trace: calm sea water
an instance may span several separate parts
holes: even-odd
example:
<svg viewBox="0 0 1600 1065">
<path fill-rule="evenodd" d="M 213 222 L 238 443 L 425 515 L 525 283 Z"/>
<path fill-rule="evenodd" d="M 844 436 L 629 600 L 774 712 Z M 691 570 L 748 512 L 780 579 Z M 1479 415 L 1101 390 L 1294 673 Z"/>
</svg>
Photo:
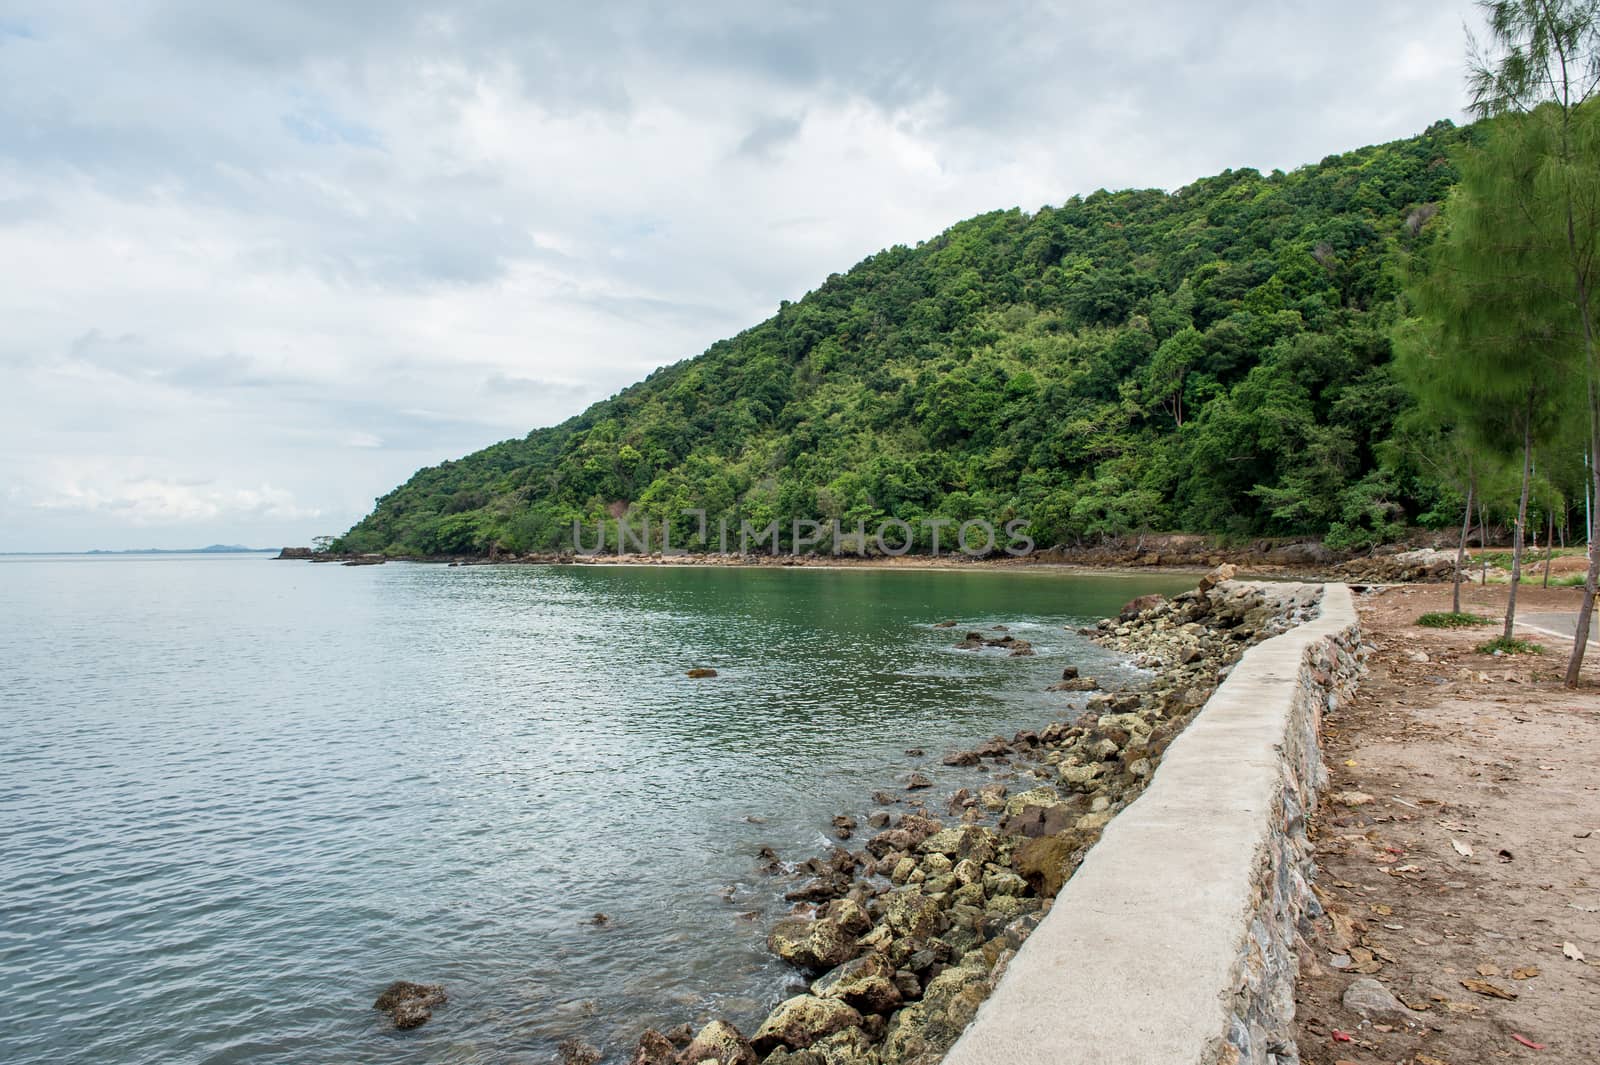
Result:
<svg viewBox="0 0 1600 1065">
<path fill-rule="evenodd" d="M 564 567 L 319 566 L 246 557 L 0 558 L 0 987 L 5 990 L 0 1059 L 10 1065 L 121 1062 L 549 1062 L 557 1040 L 581 1035 L 620 1057 L 641 1028 L 720 1013 L 749 1026 L 793 979 L 763 951 L 763 928 L 779 907 L 774 885 L 755 873 L 755 850 L 768 843 L 792 860 L 821 852 L 830 816 L 867 810 L 871 791 L 918 767 L 947 789 L 960 781 L 937 761 L 951 747 L 1064 716 L 1067 697 L 1042 692 L 1068 662 L 1107 670 L 1106 655 L 1062 627 L 1113 611 L 1132 595 L 1186 586 L 1187 580 L 1029 573 Z M 395 978 L 444 982 L 452 998 L 428 1026 L 407 1034 L 385 1029 L 369 1002 Z M 1036 659 L 956 651 L 944 617 L 974 628 L 1003 623 L 1040 649 Z M 696 664 L 718 669 L 713 681 L 683 677 Z M 597 911 L 612 917 L 605 928 L 581 923 Z"/>
</svg>

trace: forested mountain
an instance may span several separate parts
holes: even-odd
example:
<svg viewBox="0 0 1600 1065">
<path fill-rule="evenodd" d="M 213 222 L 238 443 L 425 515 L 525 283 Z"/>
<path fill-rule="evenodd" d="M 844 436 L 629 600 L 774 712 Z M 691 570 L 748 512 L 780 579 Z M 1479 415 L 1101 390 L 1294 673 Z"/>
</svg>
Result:
<svg viewBox="0 0 1600 1065">
<path fill-rule="evenodd" d="M 877 253 L 756 326 L 599 403 L 566 422 L 420 472 L 388 495 L 336 545 L 347 550 L 432 554 L 568 548 L 574 523 L 625 514 L 675 522 L 674 543 L 683 544 L 696 523 L 678 516 L 683 507 L 757 525 L 800 518 L 876 524 L 881 518 L 1026 519 L 1041 546 L 1147 529 L 1246 534 L 1319 534 L 1351 547 L 1432 515 L 1438 489 L 1386 444 L 1408 399 L 1393 373 L 1390 341 L 1406 257 L 1433 236 L 1429 223 L 1456 178 L 1449 158 L 1474 132 L 1442 121 L 1419 137 L 1330 157 L 1290 173 L 1232 170 L 1176 190 L 1097 192 L 1033 214 L 1003 210 L 964 221 L 926 243 Z"/>
</svg>

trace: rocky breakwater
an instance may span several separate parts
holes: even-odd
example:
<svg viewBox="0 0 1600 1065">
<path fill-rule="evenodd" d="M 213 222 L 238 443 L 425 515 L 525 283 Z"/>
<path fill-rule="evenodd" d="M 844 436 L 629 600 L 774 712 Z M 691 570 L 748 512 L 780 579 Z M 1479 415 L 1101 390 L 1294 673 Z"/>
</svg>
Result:
<svg viewBox="0 0 1600 1065">
<path fill-rule="evenodd" d="M 1293 1036 L 1295 960 L 1308 919 L 1320 912 L 1309 884 L 1313 866 L 1303 818 L 1323 780 L 1318 728 L 1323 711 L 1345 697 L 1361 672 L 1359 628 L 1347 586 L 1231 586 L 1225 583 L 1201 593 L 1213 615 L 1236 619 L 1231 632 L 1253 631 L 1248 647 L 1191 725 L 1167 750 L 1157 779 L 1112 824 L 1057 897 L 1050 915 L 1012 961 L 1005 978 L 950 1053 L 946 1065 L 1038 1065 L 1067 1060 L 1132 1065 L 1156 1061 L 1178 1065 L 1278 1065 L 1299 1060 Z M 1182 618 L 1199 603 L 1192 597 L 1138 615 L 1140 626 L 1123 619 L 1108 630 L 1121 647 L 1155 657 L 1184 656 L 1193 633 Z"/>
<path fill-rule="evenodd" d="M 865 846 L 855 851 L 840 847 L 791 867 L 798 880 L 784 895 L 794 909 L 770 929 L 769 947 L 807 978 L 747 1037 L 725 1021 L 714 1021 L 691 1039 L 687 1026 L 673 1033 L 646 1032 L 630 1061 L 639 1065 L 934 1065 L 954 1044 L 1113 817 L 1143 791 L 1164 754 L 1247 646 L 1283 630 L 1316 609 L 1315 587 L 1236 584 L 1225 567 L 1175 599 L 1138 601 L 1090 632 L 1095 640 L 1128 653 L 1154 671 L 1152 683 L 1140 690 L 1093 693 L 1079 716 L 947 755 L 946 766 L 1004 769 L 993 782 L 955 791 L 937 812 L 912 794 L 925 794 L 926 778 L 914 779 L 906 791 L 874 793 Z M 833 825 L 843 839 L 860 825 L 843 815 Z M 791 870 L 766 851 L 767 872 L 780 876 Z"/>
</svg>

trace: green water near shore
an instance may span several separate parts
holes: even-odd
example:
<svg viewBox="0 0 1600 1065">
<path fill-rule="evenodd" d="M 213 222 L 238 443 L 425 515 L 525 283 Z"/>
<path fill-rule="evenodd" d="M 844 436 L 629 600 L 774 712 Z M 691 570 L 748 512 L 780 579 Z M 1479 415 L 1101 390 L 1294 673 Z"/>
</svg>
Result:
<svg viewBox="0 0 1600 1065">
<path fill-rule="evenodd" d="M 388 565 L 351 569 L 235 556 L 0 559 L 0 713 L 9 735 L 0 759 L 0 814 L 8 828 L 8 858 L 0 877 L 0 973 L 12 1012 L 0 1045 L 5 1062 L 242 1061 L 546 1062 L 557 1040 L 580 1035 L 620 1058 L 640 1028 L 718 1013 L 752 1024 L 793 978 L 763 950 L 764 926 L 782 908 L 777 887 L 757 873 L 756 850 L 769 844 L 790 860 L 821 852 L 832 815 L 867 810 L 871 792 L 916 768 L 936 780 L 930 800 L 965 781 L 938 761 L 945 750 L 1068 715 L 1068 697 L 1043 691 L 1068 663 L 1099 673 L 1121 667 L 1067 628 L 1114 611 L 1134 595 L 1190 586 L 1189 576 L 975 571 Z M 369 1008 L 374 993 L 395 977 L 444 982 L 452 1001 L 415 1033 L 391 1032 Z M 964 630 L 1003 624 L 1038 649 L 1033 659 L 952 649 Z M 683 677 L 691 665 L 719 670 L 711 681 Z M 581 923 L 598 910 L 612 917 L 604 929 Z"/>
</svg>

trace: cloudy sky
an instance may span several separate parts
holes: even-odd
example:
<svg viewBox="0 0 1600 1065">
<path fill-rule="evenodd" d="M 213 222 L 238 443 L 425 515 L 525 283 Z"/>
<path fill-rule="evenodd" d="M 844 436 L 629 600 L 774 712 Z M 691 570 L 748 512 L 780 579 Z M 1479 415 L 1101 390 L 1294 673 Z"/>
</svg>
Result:
<svg viewBox="0 0 1600 1065">
<path fill-rule="evenodd" d="M 345 529 L 413 470 L 562 419 L 664 364 L 699 352 L 883 246 L 929 238 L 957 220 L 990 209 L 1051 203 L 1101 187 L 1174 186 L 1230 166 L 1292 167 L 1341 150 L 1413 134 L 1441 116 L 1461 120 L 1464 0 L 1026 3 L 852 2 L 539 3 L 528 0 L 279 0 L 275 3 L 0 1 L 0 551 L 243 543 L 275 546 Z"/>
</svg>

